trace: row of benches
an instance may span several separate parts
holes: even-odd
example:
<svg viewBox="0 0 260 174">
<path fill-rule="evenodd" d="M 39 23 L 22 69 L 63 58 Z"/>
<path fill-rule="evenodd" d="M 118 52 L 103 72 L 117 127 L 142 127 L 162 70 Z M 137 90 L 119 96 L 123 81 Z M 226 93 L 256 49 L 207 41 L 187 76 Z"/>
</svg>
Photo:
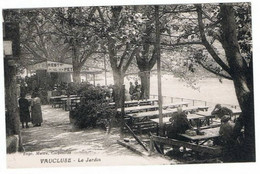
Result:
<svg viewBox="0 0 260 174">
<path fill-rule="evenodd" d="M 148 131 L 154 131 L 158 129 L 158 122 L 155 121 L 153 120 L 158 119 L 159 115 L 159 111 L 157 110 L 153 111 L 141 112 L 144 110 L 139 110 L 139 112 L 137 113 L 126 114 L 125 116 L 125 120 L 130 126 L 133 130 L 133 131 L 141 134 L 142 133 Z M 198 107 L 193 106 L 191 107 L 183 107 L 183 111 L 185 111 L 189 113 L 193 113 L 198 111 L 199 110 L 204 110 L 209 108 L 207 107 L 202 107 L 204 106 Z M 175 108 L 171 108 L 173 109 L 163 110 L 163 114 L 164 118 L 170 118 L 172 114 L 177 112 L 177 109 Z"/>
</svg>

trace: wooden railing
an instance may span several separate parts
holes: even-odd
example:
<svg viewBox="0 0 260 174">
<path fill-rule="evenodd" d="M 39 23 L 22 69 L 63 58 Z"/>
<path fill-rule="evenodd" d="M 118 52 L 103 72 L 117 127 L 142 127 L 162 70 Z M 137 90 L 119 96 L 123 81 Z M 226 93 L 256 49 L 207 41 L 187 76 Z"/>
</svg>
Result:
<svg viewBox="0 0 260 174">
<path fill-rule="evenodd" d="M 183 98 L 170 96 L 162 96 L 163 100 L 163 103 L 167 103 L 171 102 L 170 103 L 182 101 L 182 102 L 185 101 L 189 102 L 193 105 L 191 106 L 198 106 L 196 105 L 204 106 L 202 105 L 207 106 L 213 107 L 218 103 L 209 102 L 204 100 L 194 99 Z M 238 109 L 240 108 L 239 105 L 235 105 L 229 104 L 220 103 L 221 105 L 231 108 Z M 151 93 L 150 98 L 154 99 L 159 97 L 157 96 L 159 95 L 152 94 Z"/>
</svg>

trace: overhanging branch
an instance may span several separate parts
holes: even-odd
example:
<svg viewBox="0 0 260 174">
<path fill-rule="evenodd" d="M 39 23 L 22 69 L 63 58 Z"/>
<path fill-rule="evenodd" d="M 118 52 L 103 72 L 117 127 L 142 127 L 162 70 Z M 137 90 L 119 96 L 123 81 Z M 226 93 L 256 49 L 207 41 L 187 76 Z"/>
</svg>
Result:
<svg viewBox="0 0 260 174">
<path fill-rule="evenodd" d="M 232 78 L 231 77 L 221 73 L 217 72 L 203 64 L 202 62 L 198 61 L 198 62 L 203 68 L 212 73 L 216 75 L 227 79 L 232 80 Z"/>
<path fill-rule="evenodd" d="M 202 10 L 201 5 L 196 5 L 198 16 L 199 32 L 200 30 L 201 39 L 203 44 L 209 53 L 212 57 L 223 69 L 224 70 L 230 75 L 230 70 L 229 66 L 225 64 L 217 54 L 210 44 L 209 43 L 206 38 L 206 35 L 204 29 L 204 25 L 202 19 Z"/>
<path fill-rule="evenodd" d="M 133 49 L 131 56 L 130 54 L 130 57 L 127 62 L 125 66 L 124 66 L 122 71 L 124 72 L 122 73 L 125 73 L 133 59 L 137 53 L 138 53 L 139 49 L 137 46 L 135 49 L 134 47 L 134 51 Z"/>
</svg>

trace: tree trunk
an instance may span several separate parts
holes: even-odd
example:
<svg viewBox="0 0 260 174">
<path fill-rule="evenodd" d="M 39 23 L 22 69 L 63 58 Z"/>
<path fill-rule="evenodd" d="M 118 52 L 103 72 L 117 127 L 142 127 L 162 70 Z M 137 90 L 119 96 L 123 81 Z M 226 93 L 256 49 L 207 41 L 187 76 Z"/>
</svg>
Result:
<svg viewBox="0 0 260 174">
<path fill-rule="evenodd" d="M 136 56 L 136 58 L 139 71 L 140 69 L 139 76 L 141 80 L 141 97 L 142 99 L 146 99 L 150 98 L 150 72 L 153 67 L 154 66 L 156 62 L 155 49 L 154 50 L 150 60 L 148 62 L 148 58 L 147 54 L 149 53 L 144 54 L 143 52 L 142 56 Z"/>
<path fill-rule="evenodd" d="M 82 82 L 81 81 L 80 73 L 81 69 L 81 68 L 77 66 L 73 66 L 73 82 L 78 83 Z"/>
<path fill-rule="evenodd" d="M 73 55 L 72 59 L 73 73 L 73 82 L 78 83 L 82 82 L 81 81 L 80 74 L 81 69 L 83 65 L 81 64 L 79 56 L 79 46 L 76 40 L 73 38 L 71 41 L 72 51 Z"/>
<path fill-rule="evenodd" d="M 244 134 L 245 138 L 242 147 L 238 153 L 240 153 L 243 159 L 239 159 L 237 160 L 246 161 L 255 161 L 255 134 L 254 113 L 254 101 L 253 92 L 244 87 L 246 82 L 240 78 L 236 78 L 235 80 L 234 78 L 234 84 L 236 92 L 236 93 L 242 113 L 240 116 L 242 121 L 242 125 L 244 125 Z M 240 124 L 238 121 L 236 124 Z"/>
<path fill-rule="evenodd" d="M 8 60 L 4 60 L 5 66 L 4 65 L 5 71 L 5 92 L 6 112 L 6 132 L 7 136 L 10 135 L 18 135 L 20 131 L 19 125 L 20 121 L 18 108 L 17 97 L 16 69 L 16 68 L 17 67 L 8 65 Z"/>
<path fill-rule="evenodd" d="M 243 154 L 243 161 L 255 161 L 255 135 L 254 116 L 253 83 L 252 79 L 253 74 L 251 74 L 252 70 L 252 67 L 248 66 L 246 62 L 241 55 L 237 37 L 238 35 L 237 31 L 234 11 L 233 6 L 229 5 L 221 5 L 220 13 L 222 17 L 221 24 L 222 34 L 222 38 L 221 42 L 225 52 L 230 68 L 230 74 L 234 82 L 236 93 L 242 113 L 242 124 L 244 125 L 245 137 L 245 141 L 242 149 L 241 150 Z"/>
<path fill-rule="evenodd" d="M 120 108 L 121 106 L 122 101 L 121 103 L 121 101 L 123 96 L 122 95 L 122 87 L 124 83 L 124 75 L 118 71 L 113 70 L 114 86 L 113 91 L 114 97 L 113 95 L 115 103 L 116 107 L 116 108 Z"/>
<path fill-rule="evenodd" d="M 138 53 L 136 57 L 138 67 L 140 71 L 139 74 L 139 76 L 141 80 L 141 98 L 144 99 L 148 99 L 150 96 L 150 72 L 151 70 L 154 66 L 156 62 L 156 51 L 154 47 L 152 51 L 150 43 L 153 37 L 152 32 L 152 28 L 150 23 L 147 23 L 146 25 L 146 29 L 144 34 L 143 41 L 142 45 L 143 49 L 141 56 Z"/>
<path fill-rule="evenodd" d="M 141 99 L 149 99 L 150 97 L 150 71 L 141 71 L 140 73 L 139 71 L 139 76 L 141 80 Z"/>
</svg>

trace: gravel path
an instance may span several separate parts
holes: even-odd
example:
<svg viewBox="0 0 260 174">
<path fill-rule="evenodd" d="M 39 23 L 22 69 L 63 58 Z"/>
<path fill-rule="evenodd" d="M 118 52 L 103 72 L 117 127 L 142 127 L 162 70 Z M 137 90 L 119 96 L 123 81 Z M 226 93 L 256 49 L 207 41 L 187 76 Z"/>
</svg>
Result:
<svg viewBox="0 0 260 174">
<path fill-rule="evenodd" d="M 41 152 L 67 154 L 75 154 L 97 156 L 104 156 L 113 158 L 117 159 L 120 158 L 131 159 L 132 161 L 128 161 L 124 163 L 124 159 L 119 162 L 125 164 L 176 164 L 176 161 L 172 160 L 170 161 L 166 159 L 159 157 L 154 157 L 140 156 L 136 154 L 124 147 L 118 144 L 117 141 L 119 138 L 119 134 L 117 130 L 113 128 L 110 135 L 107 135 L 105 131 L 100 129 L 75 130 L 72 126 L 69 121 L 69 113 L 59 108 L 53 108 L 48 105 L 44 105 L 46 106 L 42 106 L 43 118 L 43 122 L 41 127 L 33 127 L 29 124 L 30 128 L 21 130 L 21 134 L 25 152 Z"/>
</svg>

